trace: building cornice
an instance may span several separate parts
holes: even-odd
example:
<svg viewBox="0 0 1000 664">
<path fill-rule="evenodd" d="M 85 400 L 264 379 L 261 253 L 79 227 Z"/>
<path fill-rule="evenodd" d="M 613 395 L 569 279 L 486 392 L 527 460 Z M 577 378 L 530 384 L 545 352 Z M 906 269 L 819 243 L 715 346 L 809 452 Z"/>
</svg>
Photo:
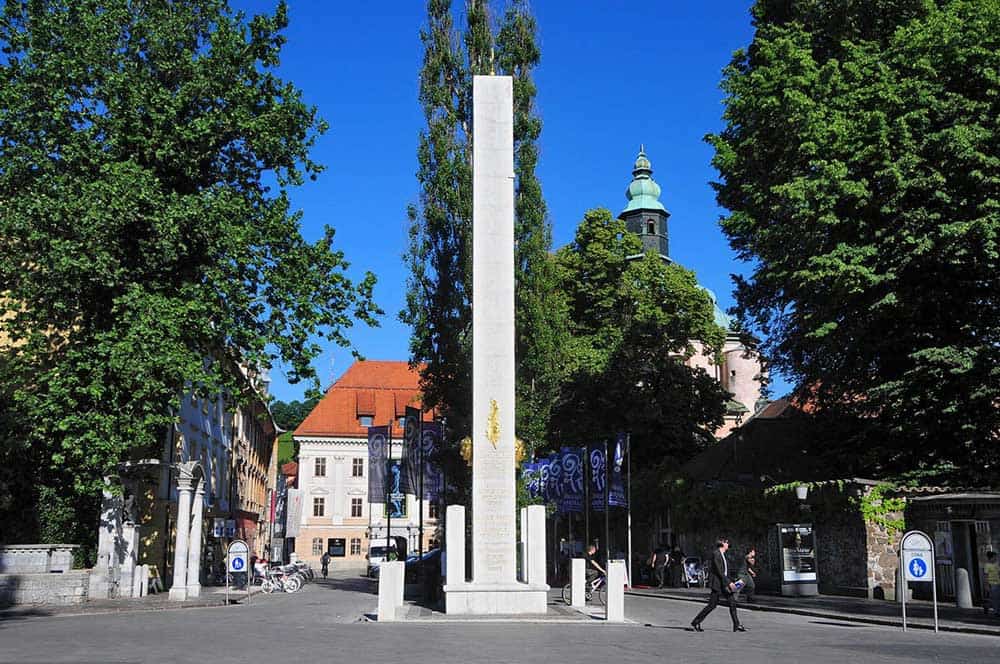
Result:
<svg viewBox="0 0 1000 664">
<path fill-rule="evenodd" d="M 353 437 L 307 436 L 301 436 L 297 435 L 293 437 L 295 441 L 302 443 L 314 443 L 332 445 L 357 445 L 362 444 L 367 445 L 367 438 Z"/>
</svg>

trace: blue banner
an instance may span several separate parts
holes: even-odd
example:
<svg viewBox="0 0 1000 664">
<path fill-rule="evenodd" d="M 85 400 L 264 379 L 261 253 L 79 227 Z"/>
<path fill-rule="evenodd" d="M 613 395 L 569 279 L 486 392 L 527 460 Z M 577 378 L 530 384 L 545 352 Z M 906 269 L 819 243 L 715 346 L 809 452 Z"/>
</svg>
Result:
<svg viewBox="0 0 1000 664">
<path fill-rule="evenodd" d="M 369 426 L 368 431 L 368 441 L 369 461 L 368 465 L 369 477 L 369 501 L 374 503 L 381 502 L 385 493 L 385 479 L 388 426 Z"/>
<path fill-rule="evenodd" d="M 547 502 L 550 498 L 549 481 L 550 459 L 547 458 L 536 461 L 536 465 L 538 476 L 538 495 L 542 500 Z"/>
<path fill-rule="evenodd" d="M 562 495 L 559 505 L 559 510 L 564 513 L 571 512 L 582 512 L 584 503 L 584 449 L 575 447 L 563 447 L 560 452 L 561 460 Z"/>
<path fill-rule="evenodd" d="M 548 462 L 548 472 L 546 484 L 546 501 L 559 505 L 563 494 L 562 475 L 562 459 L 560 453 L 554 453 L 550 455 Z"/>
<path fill-rule="evenodd" d="M 386 471 L 386 512 L 389 518 L 401 518 L 406 516 L 406 494 L 403 490 L 404 476 L 403 468 L 401 460 L 391 459 L 385 463 Z"/>
<path fill-rule="evenodd" d="M 604 511 L 606 472 L 605 454 L 603 448 L 595 448 L 589 450 L 590 475 L 591 483 L 590 489 L 591 497 L 591 508 L 596 511 Z"/>
<path fill-rule="evenodd" d="M 522 477 L 525 481 L 525 486 L 528 493 L 531 498 L 537 498 L 541 495 L 540 485 L 539 468 L 537 463 L 533 462 L 524 462 L 522 465 Z"/>
<path fill-rule="evenodd" d="M 419 499 L 421 463 L 420 431 L 421 425 L 421 410 L 408 406 L 405 409 L 403 438 L 401 459 L 402 457 L 403 473 L 402 492 L 414 494 Z"/>
<path fill-rule="evenodd" d="M 424 476 L 423 482 L 424 494 L 424 499 L 432 501 L 441 499 L 444 490 L 443 481 L 443 473 L 440 467 L 431 461 L 439 448 L 440 442 L 443 436 L 443 429 L 441 424 L 436 422 L 423 422 L 421 432 L 421 443 L 423 448 Z"/>
<path fill-rule="evenodd" d="M 613 451 L 610 482 L 609 505 L 621 507 L 627 507 L 628 503 L 625 490 L 624 473 L 625 457 L 627 453 L 628 436 L 625 432 L 621 432 L 616 435 Z"/>
</svg>

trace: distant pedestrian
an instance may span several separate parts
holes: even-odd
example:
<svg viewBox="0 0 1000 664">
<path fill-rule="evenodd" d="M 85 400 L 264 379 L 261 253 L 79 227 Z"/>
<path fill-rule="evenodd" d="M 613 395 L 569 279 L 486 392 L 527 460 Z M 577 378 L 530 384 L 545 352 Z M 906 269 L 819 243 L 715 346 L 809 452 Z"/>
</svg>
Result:
<svg viewBox="0 0 1000 664">
<path fill-rule="evenodd" d="M 743 632 L 747 631 L 738 619 L 735 595 L 737 587 L 730 577 L 728 563 L 725 554 L 729 547 L 729 539 L 722 537 L 717 542 L 717 550 L 713 553 L 708 578 L 708 583 L 710 590 L 709 600 L 707 604 L 691 623 L 691 627 L 697 632 L 704 631 L 701 624 L 705 617 L 715 609 L 719 602 L 720 595 L 724 595 L 727 599 L 734 632 Z"/>
<path fill-rule="evenodd" d="M 654 581 L 657 588 L 663 588 L 666 584 L 666 568 L 668 560 L 668 556 L 666 551 L 662 547 L 658 547 L 653 551 L 651 563 L 653 570 Z"/>
<path fill-rule="evenodd" d="M 997 561 L 997 555 L 995 551 L 987 551 L 987 562 L 983 567 L 985 580 L 989 587 L 989 592 L 990 602 L 995 616 L 1000 617 L 1000 566 Z"/>
<path fill-rule="evenodd" d="M 670 552 L 668 583 L 669 587 L 682 587 L 685 583 L 684 561 L 685 555 L 679 546 L 675 545 Z"/>
<path fill-rule="evenodd" d="M 325 552 L 321 558 L 321 570 L 323 578 L 326 579 L 328 575 L 328 570 L 331 558 L 329 551 Z"/>
<path fill-rule="evenodd" d="M 744 587 L 741 591 L 745 596 L 747 601 L 751 602 L 755 601 L 755 580 L 757 573 L 756 552 L 755 547 L 751 547 L 745 556 L 744 561 L 739 574 L 739 579 L 743 581 Z"/>
</svg>

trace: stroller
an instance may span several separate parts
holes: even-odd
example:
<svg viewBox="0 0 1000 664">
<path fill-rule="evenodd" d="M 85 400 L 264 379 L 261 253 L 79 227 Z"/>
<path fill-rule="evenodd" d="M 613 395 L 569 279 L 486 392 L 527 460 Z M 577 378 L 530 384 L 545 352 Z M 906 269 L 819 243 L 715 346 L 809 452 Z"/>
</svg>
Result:
<svg viewBox="0 0 1000 664">
<path fill-rule="evenodd" d="M 686 557 L 683 561 L 683 568 L 684 580 L 686 587 L 705 587 L 706 575 L 702 560 L 696 557 Z"/>
</svg>

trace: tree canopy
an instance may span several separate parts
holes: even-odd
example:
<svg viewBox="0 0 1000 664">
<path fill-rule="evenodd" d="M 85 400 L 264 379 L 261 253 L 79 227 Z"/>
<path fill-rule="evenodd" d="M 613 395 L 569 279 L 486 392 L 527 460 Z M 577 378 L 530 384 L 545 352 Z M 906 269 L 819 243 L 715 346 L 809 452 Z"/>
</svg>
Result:
<svg viewBox="0 0 1000 664">
<path fill-rule="evenodd" d="M 759 0 L 752 9 L 757 33 L 748 49 L 737 52 L 724 75 L 726 129 L 708 139 L 716 148 L 718 202 L 730 211 L 721 224 L 738 254 L 753 266 L 750 278 L 737 280 L 738 316 L 765 336 L 764 350 L 774 365 L 796 379 L 826 412 L 855 417 L 865 437 L 850 441 L 868 473 L 953 468 L 967 481 L 996 481 L 1000 460 L 1000 245 L 1000 126 L 1000 4 L 995 0 L 890 0 L 844 2 Z"/>
<path fill-rule="evenodd" d="M 712 440 L 710 432 L 722 424 L 727 394 L 712 376 L 683 362 L 697 352 L 713 353 L 721 349 L 726 332 L 714 323 L 713 304 L 707 292 L 698 285 L 693 273 L 676 264 L 667 264 L 654 253 L 642 254 L 642 241 L 606 209 L 589 210 L 578 227 L 573 242 L 558 251 L 559 288 L 568 299 L 571 319 L 567 375 L 551 425 L 555 439 L 568 443 L 586 443 L 618 431 L 631 431 L 635 459 L 644 465 L 686 459 Z"/>
<path fill-rule="evenodd" d="M 484 0 L 465 3 L 465 26 L 460 40 L 454 25 L 451 0 L 428 0 L 428 22 L 421 35 L 425 50 L 420 79 L 420 98 L 427 126 L 421 133 L 418 151 L 419 204 L 410 207 L 410 246 L 406 258 L 410 269 L 407 304 L 400 318 L 411 326 L 411 361 L 424 364 L 422 383 L 426 405 L 435 407 L 446 417 L 453 440 L 467 434 L 471 425 L 471 340 L 472 76 L 495 73 L 514 77 L 515 237 L 518 433 L 532 448 L 544 442 L 550 412 L 562 375 L 566 310 L 554 288 L 555 274 L 550 254 L 551 232 L 540 183 L 535 174 L 541 125 L 534 103 L 536 91 L 532 76 L 540 60 L 535 21 L 523 0 L 512 2 L 493 27 L 491 4 Z"/>
<path fill-rule="evenodd" d="M 343 253 L 334 249 L 332 227 L 315 243 L 304 239 L 286 191 L 322 170 L 308 155 L 315 138 L 327 128 L 293 85 L 275 75 L 288 18 L 282 2 L 271 15 L 234 14 L 223 0 L 129 2 L 125 0 L 51 0 L 43 2 L 7 2 L 0 9 L 0 213 L 0 317 L 7 349 L 0 372 L 5 427 L 4 467 L 5 516 L 40 508 L 42 525 L 76 542 L 91 538 L 101 478 L 126 457 L 156 454 L 185 390 L 240 398 L 246 386 L 238 366 L 260 371 L 280 359 L 293 381 L 315 377 L 310 361 L 319 352 L 318 336 L 348 347 L 347 331 L 357 320 L 374 325 L 379 311 L 372 300 L 373 274 L 352 282 Z"/>
</svg>

